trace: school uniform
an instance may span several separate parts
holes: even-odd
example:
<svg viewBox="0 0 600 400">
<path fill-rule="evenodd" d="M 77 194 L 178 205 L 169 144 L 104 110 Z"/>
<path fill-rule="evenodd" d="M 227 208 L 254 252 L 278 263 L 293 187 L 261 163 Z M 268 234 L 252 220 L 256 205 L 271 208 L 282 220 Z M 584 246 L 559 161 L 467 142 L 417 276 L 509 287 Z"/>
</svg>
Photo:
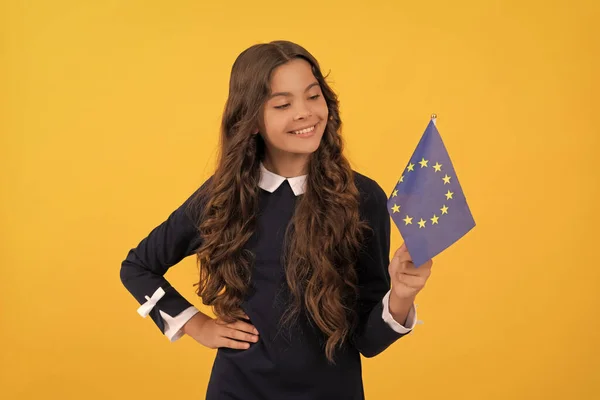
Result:
<svg viewBox="0 0 600 400">
<path fill-rule="evenodd" d="M 358 272 L 360 296 L 358 313 L 360 317 L 359 325 L 342 349 L 336 350 L 335 365 L 328 363 L 324 350 L 324 337 L 303 313 L 292 330 L 280 329 L 279 321 L 289 299 L 283 266 L 280 259 L 285 231 L 293 215 L 297 199 L 303 194 L 306 186 L 306 175 L 292 178 L 285 178 L 269 171 L 261 164 L 259 213 L 255 232 L 245 247 L 251 250 L 255 256 L 249 293 L 243 301 L 242 308 L 259 332 L 259 341 L 242 350 L 223 348 L 217 350 L 206 395 L 207 400 L 288 400 L 357 400 L 364 399 L 360 355 L 372 357 L 380 353 L 401 337 L 411 332 L 416 322 L 416 311 L 413 304 L 406 321 L 394 321 L 388 309 L 390 282 L 388 271 L 390 247 L 390 220 L 387 208 L 387 195 L 375 181 L 355 171 L 355 182 L 361 194 L 360 214 L 368 220 L 374 232 L 368 233 L 356 266 Z M 128 253 L 120 269 L 121 282 L 141 306 L 137 312 L 143 316 L 149 315 L 161 332 L 172 342 L 182 337 L 181 328 L 198 310 L 163 277 L 169 268 L 194 253 L 201 243 L 194 216 L 185 211 L 191 196 L 161 224 Z M 390 380 L 395 376 L 390 370 Z"/>
</svg>

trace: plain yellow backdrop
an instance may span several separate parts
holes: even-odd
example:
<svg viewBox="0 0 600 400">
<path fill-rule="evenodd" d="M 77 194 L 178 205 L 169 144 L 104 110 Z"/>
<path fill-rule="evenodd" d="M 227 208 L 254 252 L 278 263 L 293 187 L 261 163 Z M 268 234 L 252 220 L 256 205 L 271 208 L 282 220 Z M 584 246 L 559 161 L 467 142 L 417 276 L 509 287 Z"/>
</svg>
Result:
<svg viewBox="0 0 600 400">
<path fill-rule="evenodd" d="M 236 55 L 254 43 L 280 39 L 297 41 L 317 57 L 340 99 L 347 154 L 355 169 L 377 180 L 387 192 L 392 189 L 433 113 L 438 113 L 438 126 L 451 156 L 478 226 L 435 260 L 432 278 L 416 300 L 421 325 L 378 357 L 363 361 L 367 399 L 600 399 L 600 268 L 598 264 L 599 182 L 599 8 L 594 1 L 311 1 L 298 2 L 108 1 L 3 1 L 0 10 L 0 228 L 0 385 L 3 399 L 130 399 L 203 398 L 214 354 L 187 337 L 170 344 L 152 322 L 136 314 L 137 303 L 119 282 L 119 266 L 129 250 L 173 210 L 213 171 L 221 112 L 226 98 L 229 72 Z M 201 305 L 194 293 L 196 262 L 191 256 L 169 271 L 167 277 L 193 304 Z M 401 237 L 393 225 L 392 251 L 401 245 Z"/>
</svg>

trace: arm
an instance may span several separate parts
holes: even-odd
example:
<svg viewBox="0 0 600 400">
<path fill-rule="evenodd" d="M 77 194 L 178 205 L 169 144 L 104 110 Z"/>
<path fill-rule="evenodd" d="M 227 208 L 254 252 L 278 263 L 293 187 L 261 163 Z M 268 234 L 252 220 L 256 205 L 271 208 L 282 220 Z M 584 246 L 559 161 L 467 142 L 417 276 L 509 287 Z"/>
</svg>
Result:
<svg viewBox="0 0 600 400">
<path fill-rule="evenodd" d="M 367 232 L 364 245 L 357 262 L 357 269 L 359 281 L 359 295 L 358 306 L 359 324 L 354 334 L 353 341 L 356 347 L 364 357 L 373 357 L 380 353 L 397 340 L 411 331 L 416 322 L 416 313 L 413 304 L 390 304 L 390 278 L 388 270 L 390 259 L 390 219 L 387 209 L 387 198 L 385 192 L 373 181 L 367 193 L 361 193 L 365 198 L 361 203 L 362 212 L 369 222 L 373 232 Z"/>
<path fill-rule="evenodd" d="M 193 254 L 202 243 L 196 225 L 197 217 L 191 214 L 187 207 L 195 196 L 208 182 L 207 181 L 163 222 L 152 230 L 137 246 L 129 251 L 120 268 L 120 278 L 122 283 L 141 306 L 137 311 L 144 317 L 149 315 L 160 330 L 172 341 L 178 339 L 182 334 L 180 329 L 197 311 L 164 277 L 169 268 L 176 264 L 186 257 Z"/>
</svg>

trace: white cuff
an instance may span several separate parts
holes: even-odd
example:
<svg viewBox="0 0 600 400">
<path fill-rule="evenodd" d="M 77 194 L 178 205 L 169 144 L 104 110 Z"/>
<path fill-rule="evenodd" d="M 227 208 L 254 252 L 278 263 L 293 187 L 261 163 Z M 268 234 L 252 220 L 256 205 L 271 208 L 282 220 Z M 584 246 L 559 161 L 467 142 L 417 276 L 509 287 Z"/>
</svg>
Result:
<svg viewBox="0 0 600 400">
<path fill-rule="evenodd" d="M 160 286 L 152 295 L 151 297 L 145 295 L 146 302 L 141 305 L 137 310 L 138 314 L 145 318 L 149 315 L 150 311 L 154 308 L 158 301 L 165 295 L 165 291 Z"/>
<path fill-rule="evenodd" d="M 174 342 L 184 335 L 181 329 L 185 323 L 191 319 L 199 311 L 196 307 L 192 306 L 183 311 L 175 317 L 172 317 L 166 313 L 160 310 L 160 314 L 164 321 L 165 325 L 165 330 L 164 335 L 168 338 L 170 342 Z"/>
<path fill-rule="evenodd" d="M 413 329 L 416 324 L 417 320 L 416 315 L 416 309 L 413 303 L 407 317 L 406 323 L 409 327 L 406 327 L 394 320 L 389 310 L 389 299 L 391 292 L 391 290 L 387 292 L 382 301 L 383 303 L 383 310 L 382 317 L 385 322 L 395 331 L 399 333 L 404 334 L 409 333 Z"/>
</svg>

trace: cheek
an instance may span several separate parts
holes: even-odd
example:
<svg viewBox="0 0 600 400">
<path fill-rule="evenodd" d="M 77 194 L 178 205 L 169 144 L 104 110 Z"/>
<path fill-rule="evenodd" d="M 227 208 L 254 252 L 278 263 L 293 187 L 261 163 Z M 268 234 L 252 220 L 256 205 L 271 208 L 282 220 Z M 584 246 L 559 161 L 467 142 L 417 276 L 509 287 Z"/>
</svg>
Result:
<svg viewBox="0 0 600 400">
<path fill-rule="evenodd" d="M 317 103 L 314 109 L 313 113 L 319 116 L 321 119 L 326 120 L 328 117 L 328 109 L 327 104 L 324 98 L 322 96 Z"/>
<path fill-rule="evenodd" d="M 267 136 L 275 134 L 280 133 L 284 130 L 287 124 L 287 120 L 284 112 L 277 112 L 269 111 L 264 114 L 264 119 L 265 133 Z"/>
</svg>

